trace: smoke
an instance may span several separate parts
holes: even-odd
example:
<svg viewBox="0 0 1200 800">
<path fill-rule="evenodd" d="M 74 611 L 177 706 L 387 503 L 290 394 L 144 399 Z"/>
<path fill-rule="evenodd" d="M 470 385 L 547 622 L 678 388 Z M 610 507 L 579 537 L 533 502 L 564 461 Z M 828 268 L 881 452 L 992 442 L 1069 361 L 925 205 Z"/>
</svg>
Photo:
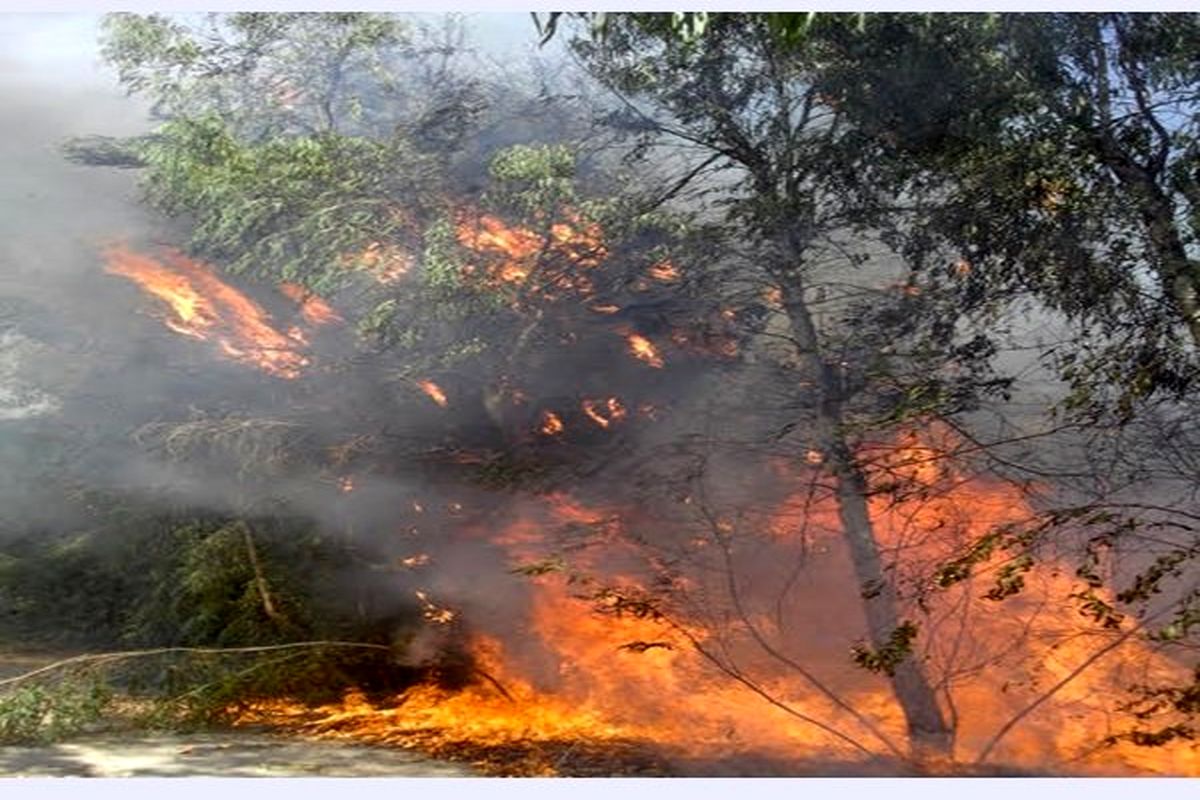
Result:
<svg viewBox="0 0 1200 800">
<path fill-rule="evenodd" d="M 367 587 L 410 606 L 416 590 L 455 606 L 476 625 L 510 630 L 527 600 L 520 578 L 507 572 L 504 554 L 483 538 L 460 535 L 465 507 L 477 518 L 500 506 L 494 496 L 477 488 L 440 484 L 414 470 L 391 475 L 345 474 L 314 468 L 325 448 L 336 445 L 364 419 L 369 429 L 392 397 L 369 369 L 340 368 L 337 375 L 286 382 L 225 359 L 214 348 L 176 336 L 147 314 L 148 299 L 128 282 L 104 273 L 104 247 L 117 240 L 142 249 L 180 240 L 177 230 L 141 205 L 136 171 L 74 164 L 59 149 L 72 136 L 135 136 L 154 128 L 146 102 L 122 93 L 111 70 L 101 64 L 96 44 L 99 16 L 0 15 L 0 119 L 6 132 L 0 150 L 8 171 L 0 192 L 0 364 L 0 541 L 41 531 L 62 533 L 94 521 L 86 500 L 67 499 L 74 491 L 105 492 L 144 505 L 194 509 L 200 513 L 249 517 L 281 513 L 310 520 L 326 533 L 355 540 L 360 556 L 342 577 L 348 603 Z M 279 428 L 284 438 L 261 443 L 276 455 L 240 464 L 237 453 L 215 449 L 181 452 L 178 426 L 218 428 L 235 420 L 296 420 Z M 450 413 L 433 406 L 391 423 L 396 442 L 455 413 L 488 424 L 482 410 L 458 396 Z M 486 30 L 484 54 L 495 60 L 529 23 L 512 17 L 471 20 L 475 30 Z M 346 330 L 312 336 L 326 363 L 353 352 Z M 404 566 L 403 559 L 422 554 L 439 565 L 435 573 Z M 412 658 L 433 657 L 445 642 L 417 642 Z M 296 311 L 276 297 L 269 310 L 281 321 Z M 271 289 L 261 287 L 260 298 L 270 305 Z M 353 480 L 353 492 L 342 491 L 339 482 Z"/>
<path fill-rule="evenodd" d="M 8 14 L 0 16 L 0 122 L 6 132 L 0 147 L 7 174 L 0 187 L 0 335 L 0 463 L 4 533 L 57 518 L 63 505 L 54 488 L 43 486 L 51 457 L 45 436 L 69 438 L 70 421 L 63 416 L 77 387 L 133 354 L 136 345 L 125 334 L 136 309 L 131 297 L 113 291 L 97 278 L 97 242 L 113 235 L 153 236 L 154 225 L 138 205 L 134 176 L 120 171 L 98 170 L 70 164 L 58 149 L 67 137 L 96 133 L 124 135 L 142 132 L 148 126 L 144 104 L 123 96 L 110 75 L 99 67 L 95 42 L 97 16 Z"/>
</svg>

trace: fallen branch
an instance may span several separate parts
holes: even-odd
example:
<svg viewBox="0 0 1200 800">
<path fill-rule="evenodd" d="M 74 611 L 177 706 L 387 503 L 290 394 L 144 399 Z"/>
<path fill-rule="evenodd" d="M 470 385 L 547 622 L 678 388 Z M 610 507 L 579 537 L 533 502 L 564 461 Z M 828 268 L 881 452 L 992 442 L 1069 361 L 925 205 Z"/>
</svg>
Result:
<svg viewBox="0 0 1200 800">
<path fill-rule="evenodd" d="M 288 628 L 288 621 L 277 609 L 273 601 L 249 525 L 243 521 L 239 521 L 239 525 L 243 534 L 243 539 L 246 546 L 249 559 L 255 578 L 255 585 L 261 600 L 264 613 L 281 628 Z"/>
<path fill-rule="evenodd" d="M 471 667 L 475 673 L 489 682 L 510 702 L 516 703 L 515 699 L 495 677 L 477 666 Z"/>
<path fill-rule="evenodd" d="M 61 660 L 28 672 L 9 678 L 0 680 L 0 687 L 20 683 L 40 675 L 59 670 L 74 665 L 92 663 L 103 663 L 173 653 L 186 653 L 208 655 L 219 655 L 243 653 L 270 652 L 290 649 L 330 647 L 370 649 L 388 651 L 393 650 L 390 646 L 370 643 L 329 640 L 323 640 L 270 645 L 222 648 L 171 647 L 81 655 Z"/>
</svg>

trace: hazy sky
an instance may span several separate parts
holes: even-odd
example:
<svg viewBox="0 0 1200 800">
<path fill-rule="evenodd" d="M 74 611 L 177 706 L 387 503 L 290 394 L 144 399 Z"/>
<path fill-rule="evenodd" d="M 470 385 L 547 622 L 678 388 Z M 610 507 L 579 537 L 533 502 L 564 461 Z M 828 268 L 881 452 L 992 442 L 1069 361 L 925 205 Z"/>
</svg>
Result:
<svg viewBox="0 0 1200 800">
<path fill-rule="evenodd" d="M 0 66 L 4 77 L 9 77 L 15 72 L 20 73 L 23 80 L 39 77 L 52 82 L 68 79 L 74 82 L 90 79 L 107 82 L 112 79 L 101 69 L 96 42 L 100 14 L 0 13 Z"/>
<path fill-rule="evenodd" d="M 104 82 L 112 82 L 110 74 L 102 68 L 97 50 L 97 32 L 102 13 L 17 13 L 0 11 L 0 75 L 20 72 L 24 80 L 36 76 L 50 81 L 95 79 Z M 477 45 L 494 52 L 535 46 L 537 37 L 533 23 L 528 13 L 480 13 L 470 13 L 470 28 Z"/>
</svg>

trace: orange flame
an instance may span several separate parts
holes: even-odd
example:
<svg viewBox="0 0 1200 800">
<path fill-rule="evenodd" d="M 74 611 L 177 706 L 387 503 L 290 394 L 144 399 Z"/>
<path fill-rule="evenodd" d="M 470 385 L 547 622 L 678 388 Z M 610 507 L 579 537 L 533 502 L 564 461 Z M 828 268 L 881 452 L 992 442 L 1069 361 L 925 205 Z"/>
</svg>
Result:
<svg viewBox="0 0 1200 800">
<path fill-rule="evenodd" d="M 430 380 L 417 380 L 416 385 L 434 402 L 441 407 L 445 407 L 449 404 L 447 397 L 441 388 L 434 382 Z"/>
<path fill-rule="evenodd" d="M 158 258 L 138 253 L 123 245 L 113 244 L 103 250 L 107 272 L 130 279 L 165 304 L 161 320 L 170 330 L 195 339 L 213 342 L 232 359 L 255 366 L 275 376 L 291 379 L 297 378 L 310 361 L 298 349 L 299 341 L 280 332 L 270 325 L 268 313 L 251 299 L 219 279 L 208 265 L 194 260 L 171 248 L 163 248 Z"/>
<path fill-rule="evenodd" d="M 562 527 L 576 543 L 585 530 L 606 549 L 573 550 L 571 569 L 593 574 L 629 546 L 623 515 L 588 507 L 562 494 L 543 497 L 500 532 L 478 531 L 528 567 L 531 616 L 516 644 L 534 640 L 536 654 L 506 647 L 489 634 L 474 635 L 470 648 L 485 679 L 459 692 L 420 685 L 381 709 L 355 695 L 320 710 L 321 720 L 304 728 L 313 733 L 357 735 L 455 755 L 463 747 L 528 748 L 540 743 L 646 741 L 685 755 L 719 757 L 747 748 L 783 758 L 852 760 L 862 755 L 805 721 L 765 703 L 698 657 L 694 644 L 722 654 L 729 634 L 659 619 L 653 606 L 641 607 L 615 592 L 581 600 L 588 584 L 547 558 L 559 551 L 551 531 Z M 1137 668 L 1139 676 L 1181 671 L 1133 638 L 1086 670 L 1073 675 L 1105 642 L 1082 631 L 1071 608 L 1052 605 L 1072 590 L 1071 570 L 1049 571 L 1029 583 L 1030 602 L 1015 597 L 1000 606 L 981 598 L 986 580 L 945 595 L 944 608 L 970 615 L 922 630 L 922 661 L 955 677 L 945 685 L 958 712 L 954 757 L 968 763 L 1014 713 L 1026 715 L 997 750 L 1008 765 L 1078 774 L 1200 774 L 1200 756 L 1185 745 L 1146 749 L 1123 744 L 1084 755 L 1106 732 L 1108 708 L 1120 669 Z M 808 450 L 793 467 L 796 489 L 763 524 L 771 537 L 746 545 L 745 553 L 772 546 L 768 558 L 791 570 L 800 538 L 811 537 L 804 558 L 813 561 L 811 600 L 818 610 L 800 624 L 786 648 L 884 734 L 903 746 L 906 728 L 888 682 L 847 664 L 843 635 L 847 616 L 829 613 L 837 602 L 858 603 L 856 583 L 847 577 L 836 506 L 812 499 L 808 473 L 822 465 L 825 455 Z M 910 436 L 884 448 L 872 462 L 872 481 L 908 480 L 929 490 L 897 499 L 880 492 L 870 499 L 870 517 L 885 552 L 909 551 L 915 559 L 937 559 L 999 525 L 1022 521 L 1031 513 L 1018 489 L 994 480 L 970 480 L 946 460 L 954 446 Z M 739 665 L 739 673 L 804 716 L 830 721 L 862 742 L 872 743 L 847 715 L 793 672 L 756 663 Z M 714 516 L 714 538 L 698 539 L 710 551 L 754 535 L 753 524 Z M 771 613 L 760 617 L 750 610 L 738 625 L 755 625 L 764 637 L 776 632 L 775 593 L 770 592 Z M 430 621 L 453 620 L 455 612 L 418 594 Z M 274 721 L 300 718 L 301 710 L 278 704 L 257 709 Z M 1027 708 L 1046 688 L 1070 676 L 1070 684 L 1034 709 Z M 609 572 L 603 585 L 636 587 L 638 581 Z M 529 765 L 531 771 L 555 774 L 554 761 Z"/>
<path fill-rule="evenodd" d="M 599 265 L 607 256 L 607 250 L 602 242 L 599 226 L 572 220 L 570 224 L 563 222 L 552 224 L 545 236 L 523 226 L 507 224 L 497 217 L 485 214 L 474 220 L 464 218 L 458 224 L 457 237 L 460 244 L 487 257 L 488 264 L 484 273 L 492 284 L 523 284 L 529 279 L 543 257 L 554 257 L 580 268 L 589 269 Z M 545 281 L 547 285 L 537 289 L 543 292 L 551 287 L 586 295 L 591 293 L 593 284 L 584 276 L 559 270 Z"/>
<path fill-rule="evenodd" d="M 282 282 L 278 287 L 284 295 L 299 305 L 301 315 L 305 321 L 314 326 L 319 326 L 343 321 L 341 316 L 321 298 L 300 284 L 288 282 Z"/>
<path fill-rule="evenodd" d="M 474 224 L 467 222 L 460 223 L 457 234 L 460 244 L 478 252 L 489 253 L 502 257 L 490 271 L 491 278 L 503 283 L 519 283 L 524 281 L 532 270 L 532 262 L 544 245 L 544 241 L 532 231 L 518 226 L 508 227 L 499 218 L 489 215 L 483 215 Z"/>
</svg>

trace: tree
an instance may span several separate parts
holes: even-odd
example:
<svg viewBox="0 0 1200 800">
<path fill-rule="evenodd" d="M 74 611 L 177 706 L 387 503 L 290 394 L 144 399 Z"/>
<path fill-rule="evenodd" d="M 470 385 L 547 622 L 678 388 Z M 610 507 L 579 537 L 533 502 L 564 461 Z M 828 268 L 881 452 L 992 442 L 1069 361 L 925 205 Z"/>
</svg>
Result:
<svg viewBox="0 0 1200 800">
<path fill-rule="evenodd" d="M 194 116 L 198 113 L 217 113 L 240 132 L 260 136 L 281 132 L 330 132 L 361 119 L 363 95 L 385 89 L 389 78 L 380 53 L 409 43 L 405 30 L 396 19 L 381 15 L 332 13 L 306 14 L 237 13 L 228 15 L 209 14 L 201 23 L 193 25 L 160 15 L 111 14 L 105 18 L 102 56 L 117 68 L 119 81 L 131 91 L 149 94 L 154 100 L 154 113 L 166 117 Z"/>
<path fill-rule="evenodd" d="M 870 230 L 882 199 L 897 183 L 866 185 L 855 178 L 870 153 L 858 149 L 857 132 L 818 82 L 828 45 L 815 39 L 800 48 L 782 45 L 769 21 L 754 15 L 718 15 L 709 19 L 702 41 L 681 40 L 671 29 L 634 15 L 607 18 L 600 34 L 576 40 L 573 45 L 591 71 L 617 94 L 620 102 L 611 122 L 637 135 L 641 152 L 674 141 L 699 153 L 683 180 L 698 182 L 705 172 L 724 169 L 731 177 L 708 182 L 709 197 L 725 208 L 731 231 L 742 237 L 744 256 L 777 294 L 798 389 L 792 401 L 804 416 L 794 425 L 802 434 L 809 460 L 821 463 L 835 481 L 838 512 L 863 596 L 871 647 L 877 655 L 892 650 L 912 624 L 902 619 L 890 565 L 884 563 L 867 506 L 868 480 L 854 449 L 855 433 L 884 418 L 895 419 L 936 409 L 946 411 L 969 398 L 982 381 L 940 381 L 934 364 L 969 363 L 977 353 L 954 345 L 952 318 L 933 322 L 921 315 L 915 293 L 874 293 L 862 306 L 841 299 L 852 310 L 844 315 L 819 313 L 819 261 L 841 252 L 840 270 L 860 266 L 868 256 L 837 235 Z M 948 753 L 952 733 L 920 662 L 902 656 L 889 663 L 889 673 L 916 753 Z M 890 356 L 884 339 L 921 341 L 919 364 Z M 860 336 L 837 324 L 858 326 Z"/>
<path fill-rule="evenodd" d="M 883 173 L 906 175 L 919 220 L 913 248 L 941 248 L 947 256 L 926 266 L 958 308 L 982 315 L 985 336 L 988 312 L 1020 304 L 1067 320 L 1067 340 L 1041 347 L 1041 356 L 1071 388 L 1058 409 L 1088 443 L 1082 471 L 1070 477 L 1062 464 L 1042 465 L 1062 486 L 1077 485 L 1076 500 L 1051 512 L 1037 542 L 1086 540 L 1078 572 L 1091 587 L 1079 595 L 1100 626 L 1120 627 L 1128 612 L 1152 643 L 1186 653 L 1195 629 L 1193 469 L 1177 457 L 1192 446 L 1187 419 L 1195 402 L 1198 334 L 1196 297 L 1199 275 L 1196 183 L 1199 19 L 1195 14 L 1112 14 L 882 16 L 858 35 L 840 37 L 826 75 L 828 92 L 859 126 Z M 1189 686 L 1154 689 L 1136 710 L 1162 710 L 1169 722 L 1153 733 L 1137 721 L 1133 740 L 1150 745 L 1188 734 L 1189 726 L 1167 712 L 1188 714 Z M 1101 601 L 1092 589 L 1112 582 L 1111 601 Z M 1120 541 L 1122 556 L 1098 556 L 1099 550 Z"/>
<path fill-rule="evenodd" d="M 829 92 L 860 125 L 883 163 L 907 172 L 930 201 L 920 226 L 961 255 L 966 268 L 950 282 L 960 301 L 978 309 L 1026 293 L 1079 325 L 1078 345 L 1061 354 L 1063 375 L 1076 386 L 1075 406 L 1096 411 L 1114 402 L 1127 417 L 1136 401 L 1158 395 L 1179 397 L 1195 376 L 1197 288 L 1195 163 L 1199 130 L 1195 126 L 1197 16 L 1188 14 L 1049 14 L 983 16 L 959 15 L 930 19 L 886 15 L 858 36 L 841 38 L 827 75 Z"/>
</svg>

